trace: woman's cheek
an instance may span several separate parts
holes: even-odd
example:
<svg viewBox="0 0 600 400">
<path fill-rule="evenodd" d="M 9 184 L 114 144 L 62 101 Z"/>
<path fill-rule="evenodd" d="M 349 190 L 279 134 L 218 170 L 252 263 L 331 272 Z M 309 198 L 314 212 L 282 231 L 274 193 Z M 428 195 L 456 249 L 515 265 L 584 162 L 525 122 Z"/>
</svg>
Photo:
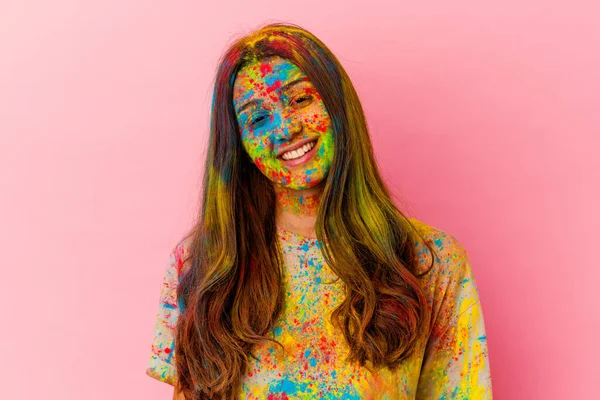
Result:
<svg viewBox="0 0 600 400">
<path fill-rule="evenodd" d="M 322 115 L 314 115 L 312 119 L 307 124 L 307 128 L 311 131 L 318 132 L 322 134 L 326 132 L 329 127 L 330 123 L 328 118 L 324 115 L 320 114 Z"/>
<path fill-rule="evenodd" d="M 329 125 L 329 116 L 323 104 L 318 102 L 312 106 L 305 110 L 303 120 L 308 130 L 323 133 L 328 129 Z"/>
<path fill-rule="evenodd" d="M 264 158 L 264 155 L 260 153 L 262 153 L 261 147 L 255 143 L 251 145 L 251 146 L 249 154 L 250 154 L 252 159 L 255 160 L 258 158 Z"/>
<path fill-rule="evenodd" d="M 247 141 L 245 147 L 248 154 L 254 163 L 264 172 L 266 168 L 273 168 L 273 161 L 269 155 L 269 141 L 264 138 L 259 138 L 249 141 Z"/>
</svg>

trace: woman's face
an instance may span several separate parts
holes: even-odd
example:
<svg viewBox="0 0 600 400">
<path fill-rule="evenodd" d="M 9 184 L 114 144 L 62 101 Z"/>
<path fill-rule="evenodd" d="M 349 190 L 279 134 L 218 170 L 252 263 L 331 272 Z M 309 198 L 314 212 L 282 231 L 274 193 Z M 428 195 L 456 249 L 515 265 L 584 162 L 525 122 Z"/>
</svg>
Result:
<svg viewBox="0 0 600 400">
<path fill-rule="evenodd" d="M 243 147 L 259 170 L 274 183 L 287 188 L 301 190 L 315 186 L 324 180 L 329 171 L 334 156 L 334 140 L 330 117 L 321 98 L 307 76 L 294 64 L 280 57 L 271 57 L 248 64 L 238 72 L 234 85 L 233 103 L 239 126 Z"/>
</svg>

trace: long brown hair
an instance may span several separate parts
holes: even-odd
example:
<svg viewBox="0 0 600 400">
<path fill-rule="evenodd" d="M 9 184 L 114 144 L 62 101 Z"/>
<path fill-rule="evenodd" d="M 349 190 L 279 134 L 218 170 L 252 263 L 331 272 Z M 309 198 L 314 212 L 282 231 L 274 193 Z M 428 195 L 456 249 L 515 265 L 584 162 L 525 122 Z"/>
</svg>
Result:
<svg viewBox="0 0 600 400">
<path fill-rule="evenodd" d="M 309 78 L 319 93 L 332 120 L 335 142 L 334 159 L 324 185 L 315 228 L 317 239 L 324 243 L 322 248 L 324 259 L 346 286 L 346 298 L 331 314 L 331 323 L 343 332 L 350 350 L 347 361 L 394 369 L 412 353 L 418 340 L 428 329 L 429 308 L 418 279 L 415 243 L 417 231 L 394 203 L 376 165 L 362 106 L 348 75 L 332 52 L 314 35 L 294 24 L 273 23 L 262 27 L 232 43 L 221 58 L 215 79 L 209 139 L 203 183 L 202 203 L 197 222 L 190 233 L 190 268 L 181 280 L 177 294 L 181 310 L 176 329 L 175 355 L 179 389 L 189 399 L 235 398 L 240 388 L 254 346 L 266 340 L 281 344 L 268 336 L 283 307 L 281 257 L 276 235 L 274 190 L 272 184 L 252 162 L 242 147 L 238 125 L 233 107 L 233 85 L 237 72 L 249 62 L 271 56 L 280 56 L 297 65 Z"/>
</svg>

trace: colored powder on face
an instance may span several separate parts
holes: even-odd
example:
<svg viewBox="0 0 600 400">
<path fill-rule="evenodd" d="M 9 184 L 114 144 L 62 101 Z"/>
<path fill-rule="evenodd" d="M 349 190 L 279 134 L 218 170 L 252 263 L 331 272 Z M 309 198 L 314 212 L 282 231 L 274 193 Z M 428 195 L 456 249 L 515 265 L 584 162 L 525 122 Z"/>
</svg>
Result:
<svg viewBox="0 0 600 400">
<path fill-rule="evenodd" d="M 234 87 L 234 106 L 244 149 L 260 171 L 273 182 L 287 188 L 299 190 L 313 187 L 325 179 L 331 167 L 334 151 L 334 137 L 330 117 L 321 98 L 306 75 L 293 63 L 278 57 L 271 57 L 250 64 L 241 69 L 236 77 Z M 306 139 L 318 139 L 317 148 L 312 159 L 300 166 L 288 167 L 277 155 L 280 150 Z M 300 83 L 294 85 L 285 93 L 281 91 L 283 86 L 298 79 L 302 79 Z M 239 111 L 250 100 L 258 101 L 252 107 Z"/>
</svg>

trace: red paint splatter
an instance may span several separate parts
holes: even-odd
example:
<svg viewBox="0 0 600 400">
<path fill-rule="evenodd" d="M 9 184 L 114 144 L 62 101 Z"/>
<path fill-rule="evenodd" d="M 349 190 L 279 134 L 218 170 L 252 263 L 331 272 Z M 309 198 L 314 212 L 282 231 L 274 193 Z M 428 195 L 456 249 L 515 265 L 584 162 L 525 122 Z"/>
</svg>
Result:
<svg viewBox="0 0 600 400">
<path fill-rule="evenodd" d="M 260 65 L 261 76 L 264 78 L 265 75 L 273 71 L 273 67 L 268 63 L 264 62 Z"/>
<path fill-rule="evenodd" d="M 316 130 L 321 132 L 325 132 L 327 130 L 327 126 L 326 124 L 318 123 L 316 127 Z"/>
<path fill-rule="evenodd" d="M 271 85 L 267 87 L 266 92 L 269 93 L 273 92 L 280 88 L 281 86 L 281 80 L 277 80 Z M 277 98 L 273 99 L 276 100 L 276 99 Z"/>
</svg>

